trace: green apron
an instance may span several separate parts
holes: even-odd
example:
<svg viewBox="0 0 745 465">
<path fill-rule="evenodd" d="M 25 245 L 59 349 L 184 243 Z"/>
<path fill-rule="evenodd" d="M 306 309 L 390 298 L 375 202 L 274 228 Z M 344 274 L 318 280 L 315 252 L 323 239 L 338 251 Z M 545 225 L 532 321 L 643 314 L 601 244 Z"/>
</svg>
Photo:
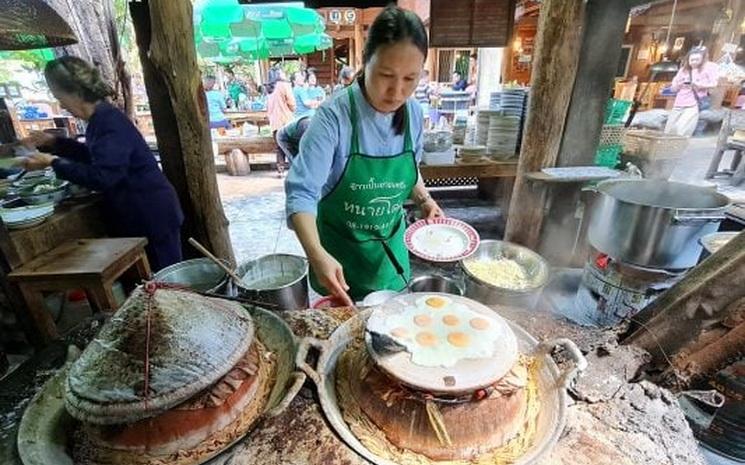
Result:
<svg viewBox="0 0 745 465">
<path fill-rule="evenodd" d="M 408 114 L 405 115 L 404 152 L 389 156 L 371 156 L 360 153 L 358 137 L 358 118 L 355 100 L 351 86 L 348 90 L 351 108 L 352 137 L 349 157 L 340 180 L 319 203 L 316 221 L 322 246 L 342 265 L 346 281 L 350 288 L 348 293 L 352 299 L 359 300 L 371 292 L 384 289 L 399 290 L 404 288 L 406 283 L 398 273 L 394 261 L 398 264 L 406 280 L 411 276 L 408 252 L 404 243 L 405 226 L 403 205 L 417 182 L 418 176 L 410 132 Z M 322 295 L 328 294 L 311 270 L 310 281 L 313 288 Z"/>
</svg>

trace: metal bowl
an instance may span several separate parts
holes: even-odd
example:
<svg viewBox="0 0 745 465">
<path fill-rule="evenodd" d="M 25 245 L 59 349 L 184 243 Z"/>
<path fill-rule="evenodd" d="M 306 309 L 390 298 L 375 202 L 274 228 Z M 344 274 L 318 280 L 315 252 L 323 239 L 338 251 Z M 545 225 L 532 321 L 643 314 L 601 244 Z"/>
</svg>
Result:
<svg viewBox="0 0 745 465">
<path fill-rule="evenodd" d="M 410 281 L 409 288 L 411 292 L 438 292 L 452 294 L 462 296 L 464 293 L 463 287 L 458 282 L 453 279 L 437 275 L 425 275 L 414 278 Z"/>
<path fill-rule="evenodd" d="M 154 280 L 166 283 L 183 285 L 197 291 L 233 296 L 234 292 L 228 278 L 227 273 L 208 258 L 199 258 L 180 262 L 162 269 L 153 276 Z M 228 262 L 223 260 L 223 263 L 230 267 Z"/>
<path fill-rule="evenodd" d="M 550 269 L 548 262 L 542 257 L 528 248 L 511 243 L 497 240 L 482 240 L 474 254 L 460 262 L 466 278 L 466 296 L 485 304 L 495 304 L 533 309 L 549 279 Z M 469 264 L 482 259 L 498 259 L 504 258 L 513 260 L 525 269 L 531 282 L 530 287 L 522 289 L 513 289 L 495 286 L 482 280 L 474 275 L 469 269 Z"/>
<path fill-rule="evenodd" d="M 281 310 L 305 309 L 309 307 L 308 284 L 307 276 L 309 269 L 308 262 L 304 257 L 288 254 L 270 254 L 240 265 L 236 271 L 237 276 L 241 277 L 241 282 L 235 283 L 238 289 L 239 296 L 258 302 L 265 302 L 277 307 Z"/>
</svg>

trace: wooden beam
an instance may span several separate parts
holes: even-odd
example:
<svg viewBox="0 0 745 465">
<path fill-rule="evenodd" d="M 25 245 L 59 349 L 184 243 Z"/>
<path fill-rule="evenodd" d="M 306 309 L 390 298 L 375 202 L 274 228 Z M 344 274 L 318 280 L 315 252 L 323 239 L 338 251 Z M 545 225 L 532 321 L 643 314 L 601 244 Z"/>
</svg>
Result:
<svg viewBox="0 0 745 465">
<path fill-rule="evenodd" d="M 743 353 L 745 349 L 745 332 L 742 326 L 725 323 L 729 319 L 742 323 L 735 314 L 743 313 L 737 302 L 745 296 L 745 237 L 745 233 L 741 233 L 721 249 L 693 269 L 679 282 L 660 296 L 633 318 L 627 336 L 622 340 L 626 344 L 632 344 L 647 350 L 653 357 L 652 368 L 667 371 L 666 384 L 686 383 L 692 378 L 703 373 L 707 368 L 716 369 L 716 364 L 723 361 L 711 353 L 730 354 Z M 701 343 L 711 331 L 721 327 L 729 329 L 719 333 L 710 343 Z M 717 342 L 725 345 L 714 351 L 705 347 Z"/>
<path fill-rule="evenodd" d="M 577 73 L 571 99 L 557 164 L 559 166 L 571 166 L 592 165 L 599 142 L 606 104 L 613 87 L 614 79 L 622 49 L 625 27 L 630 8 L 622 2 L 609 2 L 605 0 L 589 0 L 586 9 L 586 28 L 583 36 Z"/>
<path fill-rule="evenodd" d="M 506 240 L 515 242 L 533 248 L 537 246 L 543 219 L 545 202 L 545 187 L 526 180 L 526 174 L 547 167 L 555 166 L 559 151 L 568 106 L 577 69 L 584 15 L 584 0 L 547 0 L 542 3 L 535 49 L 527 120 L 524 132 L 516 180 L 505 233 Z"/>
<path fill-rule="evenodd" d="M 364 39 L 362 30 L 362 26 L 358 20 L 355 24 L 354 29 L 354 56 L 355 60 L 353 66 L 355 70 L 359 70 L 362 68 L 363 52 L 363 47 Z"/>
<path fill-rule="evenodd" d="M 194 237 L 217 256 L 235 262 L 228 231 L 228 223 L 220 200 L 208 124 L 205 95 L 196 61 L 196 52 L 193 40 L 193 19 L 191 1 L 145 0 L 140 2 L 130 2 L 130 10 L 136 34 L 145 81 L 164 172 L 176 189 L 186 218 L 182 231 L 182 238 Z M 186 256 L 194 256 L 198 253 L 190 247 L 184 247 Z"/>
</svg>

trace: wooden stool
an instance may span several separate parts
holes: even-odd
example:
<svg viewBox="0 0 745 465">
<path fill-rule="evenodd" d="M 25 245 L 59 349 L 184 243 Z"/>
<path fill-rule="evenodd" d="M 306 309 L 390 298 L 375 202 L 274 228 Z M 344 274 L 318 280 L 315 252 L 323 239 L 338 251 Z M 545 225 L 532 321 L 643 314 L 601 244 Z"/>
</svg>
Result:
<svg viewBox="0 0 745 465">
<path fill-rule="evenodd" d="M 19 287 L 38 332 L 44 341 L 48 342 L 58 337 L 58 333 L 55 323 L 46 307 L 42 292 L 47 291 L 63 291 L 79 288 L 83 288 L 94 311 L 116 310 L 118 306 L 112 290 L 113 282 L 131 269 L 139 279 L 148 279 L 151 273 L 145 250 L 147 242 L 146 238 L 107 238 L 105 239 L 86 239 L 70 241 L 36 258 L 10 273 L 7 278 Z"/>
</svg>

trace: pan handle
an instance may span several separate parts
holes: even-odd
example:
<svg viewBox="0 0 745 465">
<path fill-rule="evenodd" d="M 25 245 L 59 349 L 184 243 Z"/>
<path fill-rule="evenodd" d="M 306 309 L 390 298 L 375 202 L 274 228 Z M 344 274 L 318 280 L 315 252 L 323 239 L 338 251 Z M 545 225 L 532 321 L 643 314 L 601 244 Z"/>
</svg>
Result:
<svg viewBox="0 0 745 465">
<path fill-rule="evenodd" d="M 308 364 L 306 360 L 308 353 L 311 348 L 315 348 L 322 352 L 327 348 L 326 343 L 322 340 L 310 337 L 305 337 L 300 340 L 295 360 L 295 366 L 299 369 L 318 386 L 320 387 L 321 383 L 321 379 L 320 375 L 315 368 Z"/>
<path fill-rule="evenodd" d="M 302 372 L 295 371 L 291 374 L 292 384 L 280 402 L 273 408 L 266 412 L 266 416 L 270 418 L 281 414 L 289 405 L 303 386 L 307 376 Z"/>
<path fill-rule="evenodd" d="M 568 389 L 573 384 L 576 379 L 587 367 L 588 363 L 586 359 L 574 342 L 565 338 L 558 338 L 542 342 L 539 346 L 539 351 L 548 354 L 550 357 L 555 348 L 560 348 L 564 349 L 567 355 L 571 360 L 570 366 L 562 371 L 559 382 L 564 389 Z"/>
</svg>

